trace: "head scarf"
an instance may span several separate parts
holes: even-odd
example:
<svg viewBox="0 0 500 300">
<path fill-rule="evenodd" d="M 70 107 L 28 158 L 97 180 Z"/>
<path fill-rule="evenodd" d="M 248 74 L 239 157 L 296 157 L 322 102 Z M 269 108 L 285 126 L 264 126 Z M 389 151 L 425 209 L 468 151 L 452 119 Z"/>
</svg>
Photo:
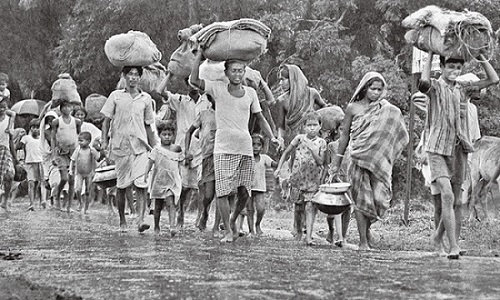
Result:
<svg viewBox="0 0 500 300">
<path fill-rule="evenodd" d="M 308 87 L 308 81 L 302 71 L 298 66 L 294 65 L 285 64 L 284 66 L 288 69 L 289 73 L 289 109 L 287 119 L 287 124 L 293 128 L 297 123 L 301 121 L 304 114 L 313 108 L 312 100 L 311 102 L 310 97 L 310 91 Z"/>
<path fill-rule="evenodd" d="M 350 98 L 350 102 L 353 102 L 356 98 L 365 85 L 372 79 L 375 78 L 380 78 L 384 85 L 384 89 L 379 99 L 379 100 L 384 98 L 386 96 L 387 92 L 387 84 L 384 78 L 380 73 L 371 71 L 372 72 L 367 72 L 363 77 L 357 87 L 351 99 Z"/>
</svg>

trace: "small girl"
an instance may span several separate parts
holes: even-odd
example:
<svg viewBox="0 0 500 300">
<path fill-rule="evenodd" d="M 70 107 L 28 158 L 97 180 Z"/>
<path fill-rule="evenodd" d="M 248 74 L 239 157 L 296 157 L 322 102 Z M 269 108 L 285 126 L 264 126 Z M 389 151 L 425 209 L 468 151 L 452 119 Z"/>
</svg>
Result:
<svg viewBox="0 0 500 300">
<path fill-rule="evenodd" d="M 278 177 L 283 164 L 288 158 L 292 152 L 295 152 L 295 158 L 291 162 L 291 173 L 289 181 L 290 187 L 290 198 L 294 203 L 294 220 L 297 231 L 296 239 L 300 241 L 302 237 L 302 211 L 306 210 L 306 244 L 313 247 L 312 235 L 313 225 L 317 209 L 317 205 L 311 201 L 317 191 L 318 192 L 321 181 L 323 165 L 327 146 L 326 141 L 318 136 L 321 126 L 321 116 L 315 112 L 308 112 L 304 118 L 304 128 L 305 134 L 299 134 L 294 138 L 281 157 L 275 175 Z"/>
<path fill-rule="evenodd" d="M 180 175 L 179 162 L 183 160 L 181 149 L 179 145 L 173 144 L 176 130 L 172 122 L 158 124 L 157 129 L 159 134 L 161 145 L 154 147 L 149 156 L 149 161 L 145 170 L 145 181 L 148 182 L 149 173 L 154 163 L 152 183 L 150 195 L 151 199 L 155 199 L 154 210 L 154 230 L 156 234 L 160 234 L 160 227 L 159 227 L 161 211 L 166 203 L 169 211 L 170 232 L 172 237 L 176 235 L 175 223 L 176 206 L 179 200 L 182 188 L 182 183 Z"/>
</svg>

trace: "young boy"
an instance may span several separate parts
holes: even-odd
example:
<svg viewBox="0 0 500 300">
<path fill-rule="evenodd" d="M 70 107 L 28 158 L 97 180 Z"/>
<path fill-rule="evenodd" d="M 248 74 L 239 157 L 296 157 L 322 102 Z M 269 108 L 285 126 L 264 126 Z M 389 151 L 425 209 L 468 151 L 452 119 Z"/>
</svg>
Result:
<svg viewBox="0 0 500 300">
<path fill-rule="evenodd" d="M 43 159 L 42 156 L 42 152 L 40 140 L 40 129 L 39 131 L 40 121 L 37 119 L 32 119 L 29 124 L 30 129 L 29 134 L 22 137 L 21 139 L 21 143 L 25 153 L 25 160 L 28 183 L 28 191 L 30 203 L 28 210 L 30 211 L 34 211 L 34 199 L 36 194 L 40 192 L 40 204 L 42 208 L 46 208 L 45 193 L 41 192 L 41 188 L 44 176 L 42 164 Z"/>
<path fill-rule="evenodd" d="M 76 148 L 78 136 L 81 128 L 81 120 L 75 118 L 71 116 L 73 109 L 73 105 L 67 101 L 62 101 L 60 105 L 61 116 L 52 121 L 51 147 L 53 160 L 58 167 L 61 179 L 55 197 L 55 203 L 56 209 L 61 209 L 60 200 L 61 193 L 66 183 L 68 183 L 69 187 L 66 210 L 69 214 L 71 211 L 71 202 L 74 195 L 74 177 L 69 175 L 69 168 L 71 157 Z"/>
<path fill-rule="evenodd" d="M 202 161 L 202 165 L 201 178 L 199 182 L 199 187 L 202 192 L 200 199 L 203 199 L 201 205 L 198 205 L 198 213 L 196 225 L 198 229 L 202 231 L 205 230 L 208 217 L 208 211 L 211 203 L 215 195 L 215 175 L 213 157 L 216 130 L 215 115 L 215 110 L 211 107 L 208 109 L 200 111 L 195 121 L 187 131 L 185 139 L 185 157 L 190 160 L 193 156 L 190 150 L 191 138 L 194 132 L 198 129 L 200 130 L 200 138 Z M 219 224 L 220 220 L 215 220 L 213 228 L 213 234 L 217 236 L 219 231 Z"/>
<path fill-rule="evenodd" d="M 8 75 L 4 73 L 0 73 L 0 102 L 5 102 L 7 105 L 7 107 L 10 107 L 10 92 L 8 88 L 7 89 L 9 79 Z"/>
<path fill-rule="evenodd" d="M 441 196 L 441 219 L 433 241 L 437 251 L 443 252 L 443 238 L 445 231 L 449 240 L 450 250 L 446 258 L 453 259 L 458 259 L 461 253 L 458 242 L 461 226 L 461 186 L 464 178 L 467 161 L 467 153 L 472 152 L 473 148 L 464 119 L 467 115 L 467 100 L 462 89 L 465 86 L 481 89 L 500 82 L 498 76 L 489 62 L 480 54 L 478 58 L 486 74 L 486 79 L 461 85 L 454 82 L 460 74 L 464 64 L 463 60 L 459 59 L 440 57 L 441 76 L 438 80 L 430 78 L 433 51 L 430 51 L 419 82 L 419 90 L 429 96 L 429 101 L 425 128 L 427 136 L 423 151 L 427 151 L 431 177 L 431 182 L 435 183 Z"/>
<path fill-rule="evenodd" d="M 100 156 L 96 149 L 90 147 L 92 137 L 89 131 L 83 131 L 78 136 L 78 143 L 79 147 L 74 151 L 71 157 L 71 173 L 74 177 L 74 189 L 81 208 L 83 208 L 84 215 L 88 213 L 89 201 L 89 194 L 93 185 L 92 180 L 97 164 L 97 162 Z M 82 190 L 83 182 L 85 182 L 85 192 L 82 200 Z"/>
</svg>

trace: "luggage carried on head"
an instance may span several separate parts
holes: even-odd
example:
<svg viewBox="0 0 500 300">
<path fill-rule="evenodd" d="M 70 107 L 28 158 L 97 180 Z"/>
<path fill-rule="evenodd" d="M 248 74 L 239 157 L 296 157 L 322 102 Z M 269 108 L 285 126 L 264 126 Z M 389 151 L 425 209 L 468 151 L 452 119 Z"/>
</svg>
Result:
<svg viewBox="0 0 500 300">
<path fill-rule="evenodd" d="M 423 51 L 432 51 L 437 54 L 449 58 L 457 58 L 467 60 L 474 59 L 481 53 L 488 59 L 492 57 L 496 43 L 496 37 L 488 19 L 478 12 L 472 12 L 468 11 L 460 12 L 452 11 L 444 9 L 432 5 L 423 8 L 411 14 L 402 21 L 402 26 L 410 30 L 405 34 L 406 41 Z"/>
<path fill-rule="evenodd" d="M 192 36 L 190 39 L 193 43 L 195 48 L 199 44 L 204 50 L 205 57 L 211 60 L 218 61 L 223 61 L 232 59 L 236 59 L 246 61 L 250 61 L 258 57 L 266 51 L 267 45 L 267 41 L 271 32 L 270 28 L 261 22 L 253 19 L 241 19 L 227 22 L 215 22 L 203 28 Z"/>
<path fill-rule="evenodd" d="M 105 53 L 110 62 L 115 66 L 119 67 L 128 66 L 147 66 L 160 61 L 162 57 L 161 53 L 147 34 L 139 31 L 132 31 L 132 30 L 126 33 L 114 35 L 107 40 L 104 47 Z"/>
<path fill-rule="evenodd" d="M 77 90 L 77 86 L 75 82 L 72 78 L 68 73 L 63 73 L 58 75 L 58 79 L 54 82 L 51 88 L 52 92 L 52 96 L 51 100 L 60 102 L 61 101 L 68 101 L 68 102 L 81 104 L 81 98 Z"/>
<path fill-rule="evenodd" d="M 85 110 L 87 111 L 88 115 L 93 115 L 100 112 L 105 103 L 107 99 L 107 97 L 96 93 L 93 93 L 88 96 L 85 100 Z"/>
<path fill-rule="evenodd" d="M 219 81 L 230 82 L 224 72 L 224 61 L 213 61 L 207 59 L 200 65 L 199 70 L 199 78 L 206 80 Z M 263 79 L 261 73 L 258 71 L 246 66 L 245 70 L 245 74 L 243 78 L 245 85 L 254 87 L 259 87 Z"/>
</svg>

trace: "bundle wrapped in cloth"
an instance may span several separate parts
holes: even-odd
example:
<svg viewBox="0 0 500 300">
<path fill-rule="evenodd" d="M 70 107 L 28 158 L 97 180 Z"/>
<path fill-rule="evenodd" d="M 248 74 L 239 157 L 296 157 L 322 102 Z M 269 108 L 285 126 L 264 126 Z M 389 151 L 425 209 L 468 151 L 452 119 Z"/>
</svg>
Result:
<svg viewBox="0 0 500 300">
<path fill-rule="evenodd" d="M 458 12 L 447 10 L 432 5 L 423 8 L 411 14 L 402 21 L 402 25 L 410 30 L 405 35 L 406 41 L 423 51 L 432 51 L 437 54 L 450 58 L 456 58 L 468 60 L 475 58 L 481 53 L 488 58 L 492 57 L 496 42 L 496 38 L 490 23 L 488 19 L 478 12 L 469 12 L 471 11 Z"/>
<path fill-rule="evenodd" d="M 72 103 L 81 104 L 81 98 L 77 90 L 77 86 L 75 82 L 72 78 L 68 73 L 63 73 L 58 75 L 58 79 L 54 82 L 51 88 L 52 92 L 52 101 L 58 105 L 60 101 L 67 101 Z"/>
<path fill-rule="evenodd" d="M 151 65 L 145 66 L 143 68 L 143 74 L 140 79 L 139 86 L 144 92 L 150 93 L 155 90 L 158 85 L 166 78 L 166 74 L 167 70 L 165 66 L 158 62 Z M 126 85 L 125 77 L 121 77 L 117 85 L 116 89 L 124 89 Z"/>
<path fill-rule="evenodd" d="M 238 20 L 223 22 L 216 22 L 203 28 L 190 38 L 193 43 L 193 49 L 200 45 L 204 50 L 205 57 L 214 61 L 223 61 L 232 59 L 236 59 L 246 61 L 250 61 L 256 58 L 266 51 L 267 45 L 267 41 L 271 32 L 270 28 L 261 22 L 253 19 L 240 19 Z"/>
<path fill-rule="evenodd" d="M 85 100 L 85 109 L 89 115 L 94 115 L 100 112 L 100 111 L 104 105 L 107 99 L 107 97 L 100 94 L 94 93 L 88 96 Z"/>
<path fill-rule="evenodd" d="M 113 65 L 118 67 L 129 66 L 147 66 L 155 63 L 161 60 L 162 54 L 147 34 L 139 31 L 131 31 L 129 32 L 112 36 L 106 42 L 104 48 L 106 56 Z"/>
</svg>

